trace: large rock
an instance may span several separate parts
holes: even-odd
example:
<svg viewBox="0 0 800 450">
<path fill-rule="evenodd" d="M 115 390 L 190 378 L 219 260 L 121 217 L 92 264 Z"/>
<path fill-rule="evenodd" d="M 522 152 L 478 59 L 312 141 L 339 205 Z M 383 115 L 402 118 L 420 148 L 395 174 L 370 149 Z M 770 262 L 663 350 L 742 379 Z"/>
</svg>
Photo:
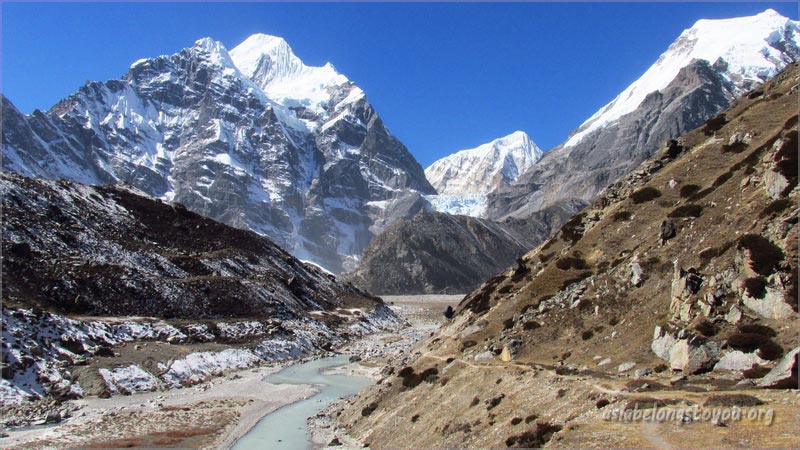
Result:
<svg viewBox="0 0 800 450">
<path fill-rule="evenodd" d="M 757 364 L 761 365 L 767 363 L 767 361 L 760 358 L 754 353 L 745 353 L 738 350 L 726 353 L 721 357 L 718 363 L 714 366 L 714 370 L 722 370 L 741 371 L 749 369 Z"/>
<path fill-rule="evenodd" d="M 800 353 L 800 346 L 790 352 L 765 376 L 760 381 L 758 386 L 768 388 L 793 389 L 798 389 L 798 356 Z"/>
</svg>

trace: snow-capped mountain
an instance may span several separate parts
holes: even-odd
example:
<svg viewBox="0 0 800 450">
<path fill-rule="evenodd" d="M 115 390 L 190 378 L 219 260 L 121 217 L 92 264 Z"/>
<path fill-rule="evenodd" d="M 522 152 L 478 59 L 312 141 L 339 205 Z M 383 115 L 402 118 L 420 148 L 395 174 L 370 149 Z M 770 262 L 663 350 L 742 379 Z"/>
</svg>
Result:
<svg viewBox="0 0 800 450">
<path fill-rule="evenodd" d="M 471 149 L 462 150 L 438 160 L 425 169 L 425 175 L 438 194 L 458 195 L 463 194 L 487 194 L 501 186 L 513 183 L 519 175 L 534 165 L 542 156 L 542 150 L 523 131 L 518 131 Z"/>
<path fill-rule="evenodd" d="M 790 20 L 770 8 L 755 16 L 718 20 L 699 20 L 691 28 L 684 31 L 646 72 L 613 100 L 584 122 L 564 145 L 574 146 L 590 133 L 611 123 L 636 109 L 650 93 L 664 89 L 678 74 L 680 70 L 696 60 L 706 61 L 730 83 L 732 96 L 738 96 L 774 75 L 789 62 L 797 58 L 800 35 L 798 23 Z"/>
<path fill-rule="evenodd" d="M 403 145 L 384 126 L 362 91 L 330 65 L 311 67 L 304 65 L 282 38 L 255 34 L 229 53 L 222 44 L 205 37 L 177 54 L 136 61 L 122 79 L 105 82 L 90 82 L 46 112 L 21 113 L 3 97 L 3 167 L 32 177 L 67 178 L 91 184 L 123 181 L 164 200 L 178 202 L 203 215 L 271 237 L 296 256 L 313 261 L 335 272 L 351 266 L 373 235 L 397 218 L 407 216 L 423 207 L 422 194 L 434 194 L 420 166 Z"/>
<path fill-rule="evenodd" d="M 641 163 L 669 140 L 697 127 L 729 106 L 734 99 L 754 88 L 800 56 L 800 24 L 769 9 L 755 16 L 720 20 L 700 20 L 681 34 L 643 75 L 572 133 L 566 142 L 547 152 L 539 162 L 526 172 L 511 186 L 499 189 L 488 196 L 485 217 L 499 220 L 506 217 L 527 217 L 533 212 L 569 199 L 589 201 L 614 181 Z"/>
</svg>

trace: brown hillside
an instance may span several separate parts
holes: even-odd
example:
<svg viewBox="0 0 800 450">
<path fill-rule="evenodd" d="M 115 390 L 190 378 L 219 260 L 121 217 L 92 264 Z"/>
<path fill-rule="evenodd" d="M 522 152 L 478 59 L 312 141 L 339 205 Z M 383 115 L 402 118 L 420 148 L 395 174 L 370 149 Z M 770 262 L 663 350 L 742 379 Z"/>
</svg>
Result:
<svg viewBox="0 0 800 450">
<path fill-rule="evenodd" d="M 490 447 L 514 446 L 617 447 L 713 446 L 798 447 L 800 439 L 795 427 L 799 417 L 796 395 L 762 389 L 758 386 L 792 387 L 791 377 L 775 382 L 778 370 L 760 379 L 785 358 L 790 364 L 797 346 L 798 88 L 800 68 L 794 63 L 772 80 L 735 103 L 729 110 L 666 146 L 569 221 L 553 239 L 522 257 L 515 266 L 491 279 L 461 302 L 454 319 L 407 359 L 387 369 L 388 377 L 346 407 L 341 418 L 354 436 L 375 448 Z M 675 423 L 620 423 L 601 420 L 602 408 L 631 408 L 647 404 L 702 405 L 711 395 L 733 390 L 757 397 L 773 410 L 776 418 L 768 430 L 760 424 L 739 422 L 716 427 L 707 421 L 680 427 Z"/>
</svg>

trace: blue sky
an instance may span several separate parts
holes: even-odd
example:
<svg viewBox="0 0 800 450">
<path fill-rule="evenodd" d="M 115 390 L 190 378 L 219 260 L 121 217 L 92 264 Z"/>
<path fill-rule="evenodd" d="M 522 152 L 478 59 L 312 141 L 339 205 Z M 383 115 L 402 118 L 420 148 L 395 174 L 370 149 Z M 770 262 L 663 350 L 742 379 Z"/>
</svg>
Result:
<svg viewBox="0 0 800 450">
<path fill-rule="evenodd" d="M 362 88 L 392 132 L 405 143 L 423 166 L 454 151 L 475 146 L 519 129 L 527 132 L 544 150 L 559 144 L 577 126 L 644 72 L 682 31 L 701 18 L 724 18 L 756 14 L 769 7 L 797 20 L 797 3 L 564 3 L 448 4 L 418 3 L 402 4 L 328 3 L 106 3 L 102 4 L 30 3 L 2 3 L 2 90 L 23 112 L 47 108 L 74 91 L 87 80 L 104 80 L 121 77 L 133 61 L 145 57 L 174 53 L 207 35 L 232 48 L 254 32 L 284 36 L 304 63 L 318 66 L 328 61 Z"/>
</svg>

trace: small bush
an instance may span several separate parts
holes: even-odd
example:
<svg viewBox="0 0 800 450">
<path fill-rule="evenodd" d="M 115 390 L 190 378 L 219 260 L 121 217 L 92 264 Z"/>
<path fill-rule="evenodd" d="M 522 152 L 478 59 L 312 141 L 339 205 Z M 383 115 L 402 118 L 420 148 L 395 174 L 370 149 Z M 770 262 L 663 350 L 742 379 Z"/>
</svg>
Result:
<svg viewBox="0 0 800 450">
<path fill-rule="evenodd" d="M 577 214 L 571 218 L 568 222 L 564 224 L 561 230 L 561 236 L 565 241 L 573 244 L 579 240 L 583 236 L 584 230 L 582 220 L 586 217 L 586 213 L 582 212 Z"/>
<path fill-rule="evenodd" d="M 733 175 L 733 173 L 729 171 L 729 172 L 724 173 L 715 179 L 716 180 L 712 183 L 712 187 L 716 188 L 719 187 L 729 180 Z"/>
<path fill-rule="evenodd" d="M 361 415 L 363 417 L 367 417 L 370 415 L 377 409 L 378 405 L 376 402 L 373 402 L 362 408 Z"/>
<path fill-rule="evenodd" d="M 738 244 L 738 248 L 748 250 L 751 256 L 752 268 L 755 272 L 761 275 L 767 276 L 777 269 L 784 256 L 782 250 L 770 241 L 762 236 L 755 234 L 746 234 L 739 239 Z"/>
<path fill-rule="evenodd" d="M 728 337 L 727 344 L 732 348 L 747 353 L 753 352 L 763 345 L 770 341 L 770 338 L 761 334 L 751 333 L 745 333 L 737 332 Z"/>
<path fill-rule="evenodd" d="M 706 337 L 710 337 L 715 335 L 717 333 L 717 329 L 715 325 L 711 322 L 707 320 L 703 320 L 694 326 L 695 331 Z"/>
<path fill-rule="evenodd" d="M 761 378 L 771 371 L 771 368 L 761 366 L 757 364 L 752 367 L 742 372 L 743 376 L 748 379 L 754 379 Z"/>
<path fill-rule="evenodd" d="M 591 330 L 587 330 L 583 332 L 582 331 L 581 338 L 583 341 L 588 340 L 592 338 L 594 334 L 595 333 Z"/>
<path fill-rule="evenodd" d="M 534 321 L 526 321 L 523 325 L 523 330 L 528 331 L 536 329 L 542 326 L 538 322 Z"/>
<path fill-rule="evenodd" d="M 750 407 L 764 404 L 761 400 L 754 396 L 742 394 L 715 394 L 707 398 L 703 405 L 705 407 L 732 407 L 736 406 L 741 407 Z"/>
<path fill-rule="evenodd" d="M 767 280 L 763 276 L 754 277 L 748 278 L 744 281 L 745 289 L 748 295 L 753 298 L 762 299 L 766 294 L 766 288 Z"/>
<path fill-rule="evenodd" d="M 574 278 L 570 278 L 563 281 L 561 288 L 562 290 L 567 288 L 571 285 L 575 283 L 577 283 L 591 276 L 592 276 L 593 272 L 589 271 L 585 271 L 578 275 L 578 277 Z"/>
<path fill-rule="evenodd" d="M 615 213 L 614 213 L 612 217 L 613 221 L 617 222 L 630 220 L 633 216 L 632 212 L 626 211 L 619 211 Z"/>
<path fill-rule="evenodd" d="M 744 151 L 748 146 L 745 142 L 738 141 L 731 144 L 724 144 L 721 149 L 722 153 L 740 153 Z"/>
<path fill-rule="evenodd" d="M 687 205 L 682 205 L 676 208 L 668 214 L 668 217 L 673 218 L 684 218 L 689 217 L 696 218 L 701 216 L 703 208 L 702 206 L 694 204 L 685 204 Z"/>
<path fill-rule="evenodd" d="M 657 189 L 653 187 L 648 186 L 638 190 L 632 193 L 631 196 L 633 203 L 638 204 L 649 201 L 651 201 L 662 196 L 661 192 Z"/>
<path fill-rule="evenodd" d="M 764 344 L 760 346 L 756 352 L 757 356 L 763 359 L 768 360 L 776 360 L 783 356 L 784 352 L 783 348 L 778 344 L 770 340 Z"/>
<path fill-rule="evenodd" d="M 703 127 L 703 132 L 706 136 L 710 136 L 721 129 L 728 121 L 728 120 L 724 113 L 717 116 L 706 121 Z"/>
<path fill-rule="evenodd" d="M 561 430 L 560 426 L 548 423 L 536 423 L 534 427 L 522 434 L 509 437 L 505 442 L 507 447 L 516 448 L 542 448 L 552 437 L 552 435 Z"/>
<path fill-rule="evenodd" d="M 693 195 L 688 198 L 690 201 L 697 201 L 704 198 L 711 193 L 717 188 L 714 187 L 709 187 Z"/>
<path fill-rule="evenodd" d="M 685 198 L 689 197 L 693 195 L 698 192 L 701 188 L 699 185 L 691 184 L 686 185 L 682 186 L 679 192 L 680 197 Z"/>
<path fill-rule="evenodd" d="M 521 423 L 522 423 L 523 419 L 519 417 L 515 417 L 510 421 L 511 425 L 517 425 Z"/>
<path fill-rule="evenodd" d="M 764 208 L 759 214 L 759 218 L 765 218 L 773 215 L 774 214 L 779 214 L 795 204 L 790 199 L 779 199 L 774 201 L 773 201 Z"/>
<path fill-rule="evenodd" d="M 562 270 L 576 269 L 577 270 L 584 270 L 588 268 L 585 260 L 579 257 L 567 256 L 563 257 L 556 261 L 556 267 Z"/>
<path fill-rule="evenodd" d="M 740 324 L 737 328 L 738 331 L 744 333 L 752 333 L 759 334 L 771 337 L 778 335 L 773 329 L 768 326 L 763 325 L 759 324 Z"/>
</svg>

